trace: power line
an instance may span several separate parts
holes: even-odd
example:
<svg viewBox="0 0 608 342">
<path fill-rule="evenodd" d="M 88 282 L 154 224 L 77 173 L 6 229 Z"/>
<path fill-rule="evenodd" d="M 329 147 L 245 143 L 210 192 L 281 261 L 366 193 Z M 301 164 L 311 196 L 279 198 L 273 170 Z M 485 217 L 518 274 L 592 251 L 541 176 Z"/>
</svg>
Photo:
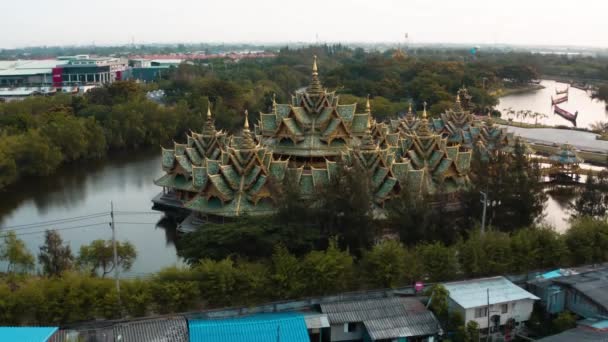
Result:
<svg viewBox="0 0 608 342">
<path fill-rule="evenodd" d="M 109 215 L 109 212 L 104 212 L 102 213 L 98 213 L 68 218 L 37 222 L 38 223 L 33 223 L 17 225 L 4 227 L 0 227 L 4 231 L 17 231 L 15 230 L 34 228 L 53 225 L 73 222 L 91 219 L 92 218 L 96 218 L 104 216 Z"/>
<path fill-rule="evenodd" d="M 78 229 L 96 226 L 104 225 L 108 225 L 110 223 L 106 222 L 99 222 L 101 223 L 97 223 L 85 225 L 71 227 L 67 227 L 55 229 L 52 230 L 54 231 L 61 231 L 65 230 Z M 17 236 L 28 235 L 44 233 L 48 230 L 41 230 L 43 231 L 38 231 L 22 233 L 14 234 Z"/>
</svg>

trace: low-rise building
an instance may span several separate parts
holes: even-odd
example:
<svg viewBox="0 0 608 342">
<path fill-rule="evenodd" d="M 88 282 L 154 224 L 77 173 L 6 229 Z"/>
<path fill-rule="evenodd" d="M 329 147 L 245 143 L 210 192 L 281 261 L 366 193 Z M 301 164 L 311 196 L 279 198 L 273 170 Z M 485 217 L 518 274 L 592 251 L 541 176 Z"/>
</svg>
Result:
<svg viewBox="0 0 608 342">
<path fill-rule="evenodd" d="M 443 334 L 443 330 L 434 315 L 418 300 L 414 298 L 396 297 L 346 301 L 332 303 L 320 304 L 321 311 L 328 316 L 331 327 L 331 341 L 433 341 Z"/>
<path fill-rule="evenodd" d="M 579 270 L 577 269 L 567 270 L 567 272 L 550 272 L 546 274 L 554 276 L 543 276 L 528 282 L 527 286 L 531 292 L 540 297 L 541 303 L 547 312 L 551 314 L 558 314 L 563 311 L 568 310 L 584 318 L 604 317 L 608 316 L 608 267 L 593 269 L 586 268 Z"/>
<path fill-rule="evenodd" d="M 514 284 L 503 276 L 446 283 L 445 287 L 449 292 L 449 312 L 460 312 L 465 322 L 474 321 L 479 325 L 480 329 L 485 331 L 489 328 L 490 333 L 497 333 L 506 330 L 517 330 L 523 326 L 523 322 L 528 321 L 532 312 L 534 302 L 540 298 Z"/>
</svg>

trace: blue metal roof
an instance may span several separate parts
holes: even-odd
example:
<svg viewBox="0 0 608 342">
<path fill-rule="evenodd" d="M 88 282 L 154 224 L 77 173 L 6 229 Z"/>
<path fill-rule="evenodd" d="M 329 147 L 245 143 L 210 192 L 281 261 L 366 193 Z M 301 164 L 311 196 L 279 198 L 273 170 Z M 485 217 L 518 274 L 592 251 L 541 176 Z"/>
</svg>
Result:
<svg viewBox="0 0 608 342">
<path fill-rule="evenodd" d="M 45 342 L 59 329 L 56 327 L 0 327 L 0 341 L 9 341 L 32 342 Z"/>
<path fill-rule="evenodd" d="M 229 319 L 209 320 L 188 320 L 190 342 L 270 342 L 274 341 L 281 342 L 306 342 L 310 341 L 303 315 L 298 313 L 276 313 L 271 314 L 259 314 Z"/>
</svg>

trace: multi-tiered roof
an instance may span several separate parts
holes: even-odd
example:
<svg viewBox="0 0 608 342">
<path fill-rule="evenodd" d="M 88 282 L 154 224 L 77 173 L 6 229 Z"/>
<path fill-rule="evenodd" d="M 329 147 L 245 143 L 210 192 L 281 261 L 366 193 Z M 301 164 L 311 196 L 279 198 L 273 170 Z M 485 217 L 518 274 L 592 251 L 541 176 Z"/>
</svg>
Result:
<svg viewBox="0 0 608 342">
<path fill-rule="evenodd" d="M 406 116 L 389 124 L 374 122 L 369 97 L 363 112 L 357 112 L 357 104 L 341 104 L 336 93 L 325 89 L 320 81 L 315 57 L 310 85 L 292 96 L 289 103 L 279 104 L 274 99 L 271 113 L 260 113 L 260 120 L 251 131 L 247 115 L 241 135 L 231 136 L 215 129 L 210 109 L 202 132 L 188 134 L 186 144 L 175 143 L 173 149 L 162 149 L 162 166 L 166 174 L 154 182 L 164 188 L 162 196 L 170 196 L 177 207 L 204 214 L 223 216 L 270 214 L 276 206 L 272 185 L 289 175 L 299 188 L 302 196 L 310 196 L 338 176 L 338 162 L 348 168 L 358 167 L 367 173 L 376 206 L 381 207 L 400 191 L 407 191 L 433 193 L 439 190 L 454 193 L 466 187 L 470 181 L 468 175 L 473 145 L 483 145 L 488 154 L 509 144 L 504 130 L 475 119 L 461 104 L 459 98 L 453 109 L 443 114 L 440 119 L 427 119 L 426 108 L 418 119 L 410 108 Z"/>
</svg>

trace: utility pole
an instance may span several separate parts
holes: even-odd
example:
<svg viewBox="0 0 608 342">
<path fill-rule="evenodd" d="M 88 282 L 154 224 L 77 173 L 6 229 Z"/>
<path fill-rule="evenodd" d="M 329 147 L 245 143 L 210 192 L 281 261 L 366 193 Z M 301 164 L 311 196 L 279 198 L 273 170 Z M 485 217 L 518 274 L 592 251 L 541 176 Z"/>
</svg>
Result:
<svg viewBox="0 0 608 342">
<path fill-rule="evenodd" d="M 486 342 L 489 342 L 490 340 L 490 305 L 489 292 L 489 288 L 487 288 L 487 331 Z"/>
<path fill-rule="evenodd" d="M 482 198 L 480 201 L 483 205 L 482 219 L 481 228 L 481 232 L 482 234 L 485 233 L 485 222 L 486 218 L 487 200 L 487 194 L 484 192 L 479 191 L 482 197 Z"/>
<path fill-rule="evenodd" d="M 111 213 L 110 211 L 111 220 L 112 238 L 113 252 L 113 256 L 114 268 L 116 288 L 118 296 L 119 306 L 120 304 L 120 288 L 119 273 L 118 260 L 117 251 L 116 234 L 114 216 L 113 207 L 113 203 L 112 201 L 110 202 L 111 208 Z"/>
</svg>

